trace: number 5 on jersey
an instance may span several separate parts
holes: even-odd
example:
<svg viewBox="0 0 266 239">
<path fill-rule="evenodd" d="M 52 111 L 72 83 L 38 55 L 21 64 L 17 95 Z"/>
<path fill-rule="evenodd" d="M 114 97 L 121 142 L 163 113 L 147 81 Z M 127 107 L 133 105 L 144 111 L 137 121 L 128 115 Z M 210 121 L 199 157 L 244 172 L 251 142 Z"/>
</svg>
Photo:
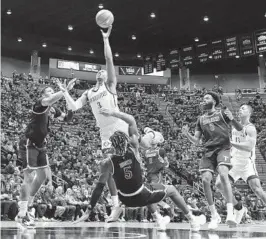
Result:
<svg viewBox="0 0 266 239">
<path fill-rule="evenodd" d="M 131 179 L 133 175 L 131 169 L 130 171 L 131 167 L 132 166 L 127 166 L 123 168 L 125 177 L 125 179 Z"/>
</svg>

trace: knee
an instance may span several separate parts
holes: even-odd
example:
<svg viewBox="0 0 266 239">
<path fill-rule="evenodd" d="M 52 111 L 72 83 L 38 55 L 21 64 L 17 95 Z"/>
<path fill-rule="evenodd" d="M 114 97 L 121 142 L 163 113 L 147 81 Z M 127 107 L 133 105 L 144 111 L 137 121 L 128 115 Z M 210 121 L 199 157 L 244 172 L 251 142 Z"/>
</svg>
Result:
<svg viewBox="0 0 266 239">
<path fill-rule="evenodd" d="M 217 180 L 215 184 L 216 188 L 220 190 L 222 188 L 222 184 L 220 180 Z"/>
<path fill-rule="evenodd" d="M 226 171 L 221 171 L 219 175 L 220 175 L 221 184 L 226 182 L 229 181 L 228 172 Z"/>
<path fill-rule="evenodd" d="M 176 188 L 172 185 L 167 185 L 166 188 L 167 196 L 171 197 L 172 196 L 177 192 Z"/>
<path fill-rule="evenodd" d="M 211 183 L 211 178 L 209 177 L 204 177 L 206 176 L 202 177 L 202 181 L 204 185 L 210 185 Z"/>
</svg>

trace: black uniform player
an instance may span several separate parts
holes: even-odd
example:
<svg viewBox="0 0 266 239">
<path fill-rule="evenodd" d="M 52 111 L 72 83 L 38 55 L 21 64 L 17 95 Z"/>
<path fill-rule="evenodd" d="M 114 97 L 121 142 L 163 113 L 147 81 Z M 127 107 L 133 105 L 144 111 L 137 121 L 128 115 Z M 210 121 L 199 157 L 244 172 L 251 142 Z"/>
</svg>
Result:
<svg viewBox="0 0 266 239">
<path fill-rule="evenodd" d="M 170 221 L 169 216 L 163 217 L 156 211 L 156 204 L 166 197 L 170 197 L 174 202 L 184 213 L 189 220 L 193 230 L 199 230 L 199 224 L 197 219 L 189 210 L 184 200 L 173 185 L 160 186 L 163 189 L 155 190 L 151 190 L 143 184 L 142 172 L 141 165 L 142 163 L 139 152 L 139 136 L 137 126 L 134 117 L 125 113 L 105 109 L 101 109 L 101 113 L 106 116 L 110 116 L 119 118 L 125 121 L 129 125 L 128 136 L 124 133 L 120 131 L 117 131 L 109 138 L 115 151 L 114 155 L 103 163 L 103 170 L 99 182 L 93 192 L 89 208 L 92 210 L 97 202 L 110 175 L 112 174 L 118 190 L 118 195 L 121 202 L 128 207 L 140 207 L 147 206 L 148 208 L 156 219 L 161 230 L 165 230 L 166 226 Z M 76 222 L 86 220 L 88 217 L 89 209 L 85 216 Z"/>
<path fill-rule="evenodd" d="M 209 205 L 212 216 L 211 221 L 209 225 L 209 229 L 216 229 L 221 221 L 221 219 L 215 208 L 211 188 L 211 180 L 216 169 L 220 176 L 224 189 L 227 202 L 227 218 L 226 220 L 229 225 L 236 225 L 235 219 L 233 213 L 233 197 L 232 190 L 228 175 L 229 169 L 231 168 L 230 157 L 230 129 L 229 124 L 232 123 L 237 130 L 241 130 L 242 126 L 238 122 L 234 120 L 232 113 L 227 109 L 223 111 L 215 108 L 219 105 L 219 96 L 213 92 L 209 92 L 204 96 L 203 103 L 203 107 L 206 112 L 204 115 L 200 116 L 197 122 L 194 137 L 188 131 L 188 127 L 184 126 L 182 130 L 184 135 L 186 135 L 192 143 L 198 144 L 203 135 L 203 145 L 205 149 L 204 156 L 200 163 L 200 170 L 202 174 L 202 177 L 204 192 Z"/>
<path fill-rule="evenodd" d="M 27 214 L 28 206 L 32 206 L 34 196 L 37 192 L 44 181 L 48 178 L 51 183 L 51 174 L 48 159 L 46 152 L 46 137 L 49 131 L 49 124 L 50 118 L 56 118 L 67 121 L 71 119 L 73 115 L 72 111 L 69 111 L 67 115 L 54 107 L 52 105 L 63 97 L 63 92 L 54 93 L 54 90 L 50 87 L 45 87 L 41 93 L 42 97 L 34 104 L 30 117 L 30 121 L 23 136 L 20 140 L 19 145 L 19 156 L 22 162 L 24 174 L 24 180 L 21 188 L 19 206 L 19 211 L 16 220 L 21 223 L 22 226 L 33 226 L 34 222 L 30 220 Z M 76 79 L 74 79 L 69 82 L 68 87 L 71 90 Z M 31 173 L 35 170 L 35 177 L 32 179 Z"/>
</svg>

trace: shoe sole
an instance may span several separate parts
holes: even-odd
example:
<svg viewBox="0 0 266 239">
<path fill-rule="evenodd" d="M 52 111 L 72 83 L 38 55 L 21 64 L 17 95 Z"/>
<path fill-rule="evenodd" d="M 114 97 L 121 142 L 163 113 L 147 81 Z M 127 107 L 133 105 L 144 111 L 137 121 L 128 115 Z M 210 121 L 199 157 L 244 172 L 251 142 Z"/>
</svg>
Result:
<svg viewBox="0 0 266 239">
<path fill-rule="evenodd" d="M 226 222 L 229 227 L 231 228 L 232 227 L 236 227 L 237 225 L 237 223 L 235 221 L 231 220 L 227 220 Z"/>
<path fill-rule="evenodd" d="M 118 214 L 117 219 L 108 220 L 108 218 L 106 221 L 107 223 L 116 222 L 118 221 L 120 216 L 123 211 L 123 209 L 121 209 L 119 215 Z"/>
</svg>

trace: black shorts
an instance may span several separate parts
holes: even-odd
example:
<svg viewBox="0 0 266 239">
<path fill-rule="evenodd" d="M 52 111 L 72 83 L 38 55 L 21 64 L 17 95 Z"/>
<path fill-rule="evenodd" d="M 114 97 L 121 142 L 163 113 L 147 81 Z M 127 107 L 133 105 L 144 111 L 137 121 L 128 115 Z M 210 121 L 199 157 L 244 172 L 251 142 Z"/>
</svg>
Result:
<svg viewBox="0 0 266 239">
<path fill-rule="evenodd" d="M 120 200 L 125 206 L 130 207 L 143 207 L 152 204 L 157 203 L 161 201 L 165 198 L 166 194 L 166 190 L 165 189 L 155 190 L 150 189 L 146 186 L 145 185 L 141 192 L 136 195 L 127 197 L 122 195 L 118 192 L 118 195 Z"/>
<path fill-rule="evenodd" d="M 221 148 L 218 147 L 214 149 L 206 149 L 204 153 L 204 155 L 200 162 L 200 172 L 209 171 L 213 173 L 214 173 L 218 166 L 223 165 L 227 166 L 230 170 L 232 168 L 230 152 L 230 148 L 229 147 Z"/>
<path fill-rule="evenodd" d="M 23 169 L 35 169 L 44 168 L 49 166 L 48 157 L 46 153 L 46 151 L 45 142 L 44 144 L 38 146 L 28 139 L 24 138 L 20 140 L 19 145 L 19 158 L 21 159 L 22 163 Z"/>
</svg>

